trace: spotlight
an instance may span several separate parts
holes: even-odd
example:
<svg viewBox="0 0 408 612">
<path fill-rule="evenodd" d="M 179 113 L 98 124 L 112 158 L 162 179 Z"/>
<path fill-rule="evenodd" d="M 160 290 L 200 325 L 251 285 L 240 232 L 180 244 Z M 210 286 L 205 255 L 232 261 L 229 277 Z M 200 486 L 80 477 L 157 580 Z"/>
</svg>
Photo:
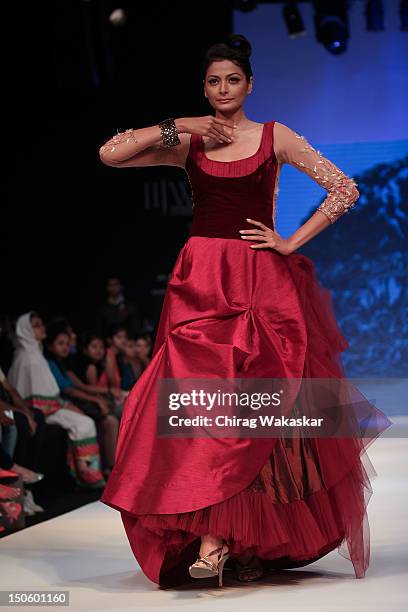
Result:
<svg viewBox="0 0 408 612">
<path fill-rule="evenodd" d="M 315 0 L 314 4 L 315 8 L 315 13 L 314 17 L 316 36 L 317 41 L 323 44 L 326 49 L 330 52 L 337 55 L 346 51 L 349 34 L 347 8 L 347 3 L 343 0 L 334 0 L 330 2 L 323 0 Z"/>
<path fill-rule="evenodd" d="M 368 0 L 366 3 L 365 13 L 366 19 L 366 27 L 367 31 L 384 31 L 384 12 L 382 0 Z"/>
<path fill-rule="evenodd" d="M 127 20 L 127 15 L 125 11 L 121 8 L 116 8 L 118 9 L 113 10 L 109 16 L 109 20 L 112 25 L 116 27 L 118 27 L 124 25 Z"/>
<path fill-rule="evenodd" d="M 408 31 L 408 0 L 401 0 L 400 5 L 400 27 L 401 31 Z"/>
<path fill-rule="evenodd" d="M 301 15 L 297 6 L 294 2 L 288 2 L 284 7 L 282 12 L 288 31 L 290 38 L 296 38 L 300 36 L 305 35 L 306 32 Z"/>
</svg>

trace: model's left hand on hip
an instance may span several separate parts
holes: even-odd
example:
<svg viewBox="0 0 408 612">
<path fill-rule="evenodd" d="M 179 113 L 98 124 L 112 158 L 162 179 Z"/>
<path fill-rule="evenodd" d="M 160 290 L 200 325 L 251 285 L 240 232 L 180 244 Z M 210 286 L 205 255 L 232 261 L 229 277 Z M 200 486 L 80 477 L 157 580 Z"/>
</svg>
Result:
<svg viewBox="0 0 408 612">
<path fill-rule="evenodd" d="M 249 246 L 254 249 L 267 248 L 272 248 L 282 254 L 287 255 L 293 252 L 294 249 L 291 246 L 289 240 L 283 238 L 275 231 L 266 226 L 261 222 L 249 218 L 245 220 L 255 225 L 259 228 L 257 229 L 253 229 L 239 230 L 242 239 L 260 241 L 262 244 L 254 245 Z"/>
</svg>

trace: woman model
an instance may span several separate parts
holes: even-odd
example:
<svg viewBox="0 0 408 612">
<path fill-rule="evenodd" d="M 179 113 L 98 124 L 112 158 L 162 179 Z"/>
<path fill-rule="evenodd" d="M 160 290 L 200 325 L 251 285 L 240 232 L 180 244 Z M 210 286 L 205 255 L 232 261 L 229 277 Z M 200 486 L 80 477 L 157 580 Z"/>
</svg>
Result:
<svg viewBox="0 0 408 612">
<path fill-rule="evenodd" d="M 122 414 L 115 465 L 100 501 L 119 510 L 133 552 L 145 575 L 160 586 L 172 586 L 197 577 L 218 576 L 220 586 L 225 560 L 243 581 L 258 579 L 265 569 L 306 566 L 336 548 L 353 563 L 356 577 L 363 577 L 370 561 L 366 507 L 371 490 L 369 477 L 360 460 L 365 448 L 361 439 L 203 438 L 158 437 L 156 430 L 158 383 L 161 378 L 342 378 L 343 372 L 339 355 L 348 345 L 337 326 L 329 292 L 318 284 L 311 260 L 295 251 L 348 211 L 360 196 L 355 183 L 296 132 L 274 120 L 259 124 L 246 117 L 242 106 L 253 87 L 249 42 L 242 35 L 230 35 L 225 43 L 216 44 L 207 51 L 204 64 L 204 93 L 216 115 L 165 120 L 157 125 L 119 133 L 100 148 L 100 159 L 109 166 L 120 167 L 171 165 L 186 169 L 193 193 L 193 220 L 188 239 L 179 253 L 168 284 L 151 361 L 131 391 Z M 310 219 L 286 240 L 276 232 L 274 221 L 279 172 L 283 163 L 292 164 L 327 189 L 327 197 Z"/>
</svg>

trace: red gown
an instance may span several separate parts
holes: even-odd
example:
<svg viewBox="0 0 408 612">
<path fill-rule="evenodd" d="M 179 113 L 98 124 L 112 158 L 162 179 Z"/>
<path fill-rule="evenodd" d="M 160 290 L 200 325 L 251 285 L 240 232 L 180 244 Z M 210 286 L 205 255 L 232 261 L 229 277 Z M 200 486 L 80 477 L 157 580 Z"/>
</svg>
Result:
<svg viewBox="0 0 408 612">
<path fill-rule="evenodd" d="M 253 552 L 261 558 L 266 569 L 300 567 L 311 563 L 336 548 L 352 562 L 356 577 L 363 577 L 369 564 L 369 533 L 366 507 L 371 494 L 370 477 L 376 474 L 364 451 L 370 439 L 197 438 L 161 438 L 156 435 L 157 381 L 162 378 L 235 378 L 243 377 L 278 378 L 345 378 L 339 354 L 349 346 L 337 325 L 329 291 L 319 285 L 312 260 L 296 252 L 286 256 L 272 249 L 250 249 L 250 242 L 241 238 L 238 230 L 255 228 L 245 218 L 257 220 L 273 229 L 279 173 L 283 162 L 297 166 L 329 191 L 319 210 L 334 223 L 359 197 L 355 183 L 305 141 L 304 137 L 274 120 L 264 124 L 258 151 L 248 158 L 231 162 L 213 161 L 205 154 L 203 138 L 192 134 L 185 168 L 192 188 L 194 211 L 190 233 L 177 258 L 167 288 L 151 362 L 131 390 L 121 418 L 115 465 L 100 501 L 120 511 L 130 546 L 146 577 L 163 587 L 190 581 L 187 567 L 197 559 L 201 535 L 210 533 L 227 540 L 234 554 Z"/>
</svg>

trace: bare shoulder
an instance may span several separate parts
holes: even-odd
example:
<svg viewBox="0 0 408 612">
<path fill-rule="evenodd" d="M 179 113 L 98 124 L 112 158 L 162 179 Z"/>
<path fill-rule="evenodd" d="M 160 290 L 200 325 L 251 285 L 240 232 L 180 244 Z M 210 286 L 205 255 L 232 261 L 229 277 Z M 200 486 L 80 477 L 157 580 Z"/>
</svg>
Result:
<svg viewBox="0 0 408 612">
<path fill-rule="evenodd" d="M 281 122 L 275 121 L 275 132 L 280 134 L 283 136 L 296 136 L 301 137 L 301 132 L 293 127 L 288 126 L 288 125 Z"/>
<path fill-rule="evenodd" d="M 276 150 L 285 143 L 292 142 L 296 138 L 300 138 L 298 132 L 291 128 L 287 125 L 281 122 L 275 121 L 274 122 L 273 132 L 274 136 L 274 145 Z"/>
<path fill-rule="evenodd" d="M 289 126 L 288 126 L 281 122 L 274 120 L 274 130 L 276 131 L 285 132 L 286 130 L 290 130 Z"/>
</svg>

